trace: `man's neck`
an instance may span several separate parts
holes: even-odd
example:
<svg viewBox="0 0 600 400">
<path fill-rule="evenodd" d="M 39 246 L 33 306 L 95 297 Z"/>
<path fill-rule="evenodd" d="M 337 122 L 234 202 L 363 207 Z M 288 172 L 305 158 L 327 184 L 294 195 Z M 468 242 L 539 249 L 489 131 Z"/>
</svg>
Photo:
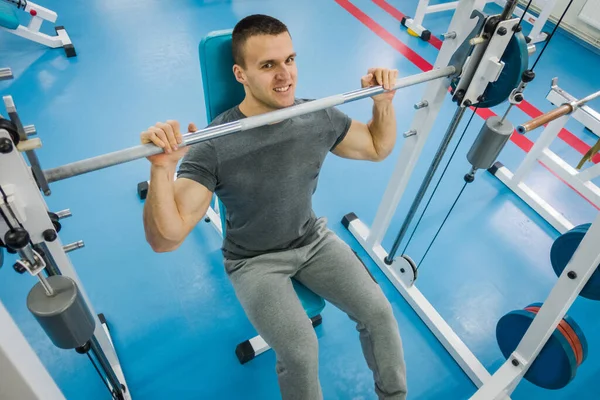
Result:
<svg viewBox="0 0 600 400">
<path fill-rule="evenodd" d="M 240 103 L 239 108 L 242 113 L 247 117 L 263 114 L 268 112 L 275 111 L 275 109 L 267 106 L 262 103 L 252 99 L 247 98 L 249 97 L 245 97 L 243 101 Z"/>
</svg>

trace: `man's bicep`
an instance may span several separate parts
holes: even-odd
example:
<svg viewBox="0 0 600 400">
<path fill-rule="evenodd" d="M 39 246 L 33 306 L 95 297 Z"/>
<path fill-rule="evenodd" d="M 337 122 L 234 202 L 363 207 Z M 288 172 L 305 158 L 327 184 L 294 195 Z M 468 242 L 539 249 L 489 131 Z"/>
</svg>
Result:
<svg viewBox="0 0 600 400">
<path fill-rule="evenodd" d="M 377 154 L 375 150 L 371 134 L 367 125 L 359 121 L 352 120 L 350 127 L 344 137 L 331 151 L 336 155 L 345 158 L 360 160 L 372 160 L 376 159 Z"/>
<path fill-rule="evenodd" d="M 179 213 L 186 227 L 186 232 L 188 232 L 205 216 L 213 196 L 213 192 L 206 186 L 196 180 L 184 177 L 180 177 L 175 182 L 174 190 L 175 192 L 175 199 Z"/>
</svg>

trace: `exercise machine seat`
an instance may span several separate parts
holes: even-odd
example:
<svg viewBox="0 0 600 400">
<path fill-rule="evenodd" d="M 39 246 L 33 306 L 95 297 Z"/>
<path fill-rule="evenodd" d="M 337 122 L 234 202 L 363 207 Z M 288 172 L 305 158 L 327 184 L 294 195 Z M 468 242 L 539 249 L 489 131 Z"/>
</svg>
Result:
<svg viewBox="0 0 600 400">
<path fill-rule="evenodd" d="M 8 4 L 0 0 L 0 27 L 12 30 L 16 29 L 19 25 L 19 19 L 14 6 Z"/>
<path fill-rule="evenodd" d="M 234 64 L 231 44 L 232 30 L 221 30 L 210 33 L 201 40 L 199 47 L 199 54 L 207 119 L 209 123 L 223 112 L 239 104 L 244 99 L 245 93 L 242 85 L 235 79 L 232 69 Z M 325 306 L 325 300 L 294 279 L 292 279 L 293 286 L 309 318 L 317 316 Z M 224 236 L 226 231 L 226 209 L 223 203 L 218 199 L 219 212 Z"/>
</svg>

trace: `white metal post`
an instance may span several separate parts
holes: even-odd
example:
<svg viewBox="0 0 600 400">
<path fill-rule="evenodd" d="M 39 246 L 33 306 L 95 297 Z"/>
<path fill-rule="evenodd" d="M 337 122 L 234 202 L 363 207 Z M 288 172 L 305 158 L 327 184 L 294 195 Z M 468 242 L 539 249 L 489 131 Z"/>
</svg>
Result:
<svg viewBox="0 0 600 400">
<path fill-rule="evenodd" d="M 65 400 L 64 396 L 34 351 L 29 344 L 0 300 L 0 399 L 26 399 L 49 400 Z"/>
<path fill-rule="evenodd" d="M 379 207 L 367 241 L 370 247 L 376 246 L 380 244 L 385 234 L 418 160 L 443 103 L 450 83 L 450 79 L 438 79 L 427 84 L 422 99 L 428 101 L 428 106 L 418 109 L 409 128 L 417 133 L 407 138 L 404 143 L 388 185 Z M 433 68 L 440 68 L 448 65 L 452 56 L 458 47 L 465 39 L 476 25 L 478 19 L 469 19 L 475 0 L 462 0 L 450 24 L 449 30 L 457 33 L 456 38 L 444 41 Z"/>
<path fill-rule="evenodd" d="M 418 25 L 422 25 L 423 20 L 427 10 L 429 6 L 429 0 L 420 0 L 418 4 L 417 9 L 416 9 L 414 18 L 412 18 L 412 23 Z"/>
<path fill-rule="evenodd" d="M 20 152 L 15 149 L 7 154 L 0 154 L 0 185 L 4 188 L 10 187 L 16 203 L 22 204 L 23 214 L 20 221 L 29 233 L 33 243 L 44 243 L 62 274 L 71 278 L 76 282 L 82 296 L 89 307 L 96 320 L 96 327 L 94 333 L 107 359 L 121 382 L 126 383 L 116 352 L 97 315 L 84 287 L 63 248 L 60 237 L 51 242 L 45 241 L 42 234 L 45 230 L 54 228 L 48 214 L 48 208 L 44 199 L 41 194 L 29 168 Z M 0 237 L 4 237 L 7 228 L 4 221 L 0 218 Z M 0 138 L 11 138 L 6 130 L 0 129 Z M 129 390 L 124 395 L 129 399 Z"/>
<path fill-rule="evenodd" d="M 569 116 L 567 115 L 559 118 L 553 121 L 548 124 L 539 138 L 535 142 L 532 148 L 527 154 L 519 167 L 514 174 L 513 178 L 517 184 L 523 181 L 526 175 L 528 175 L 538 159 L 540 158 L 545 149 L 547 149 L 567 123 Z"/>
<path fill-rule="evenodd" d="M 541 32 L 546 22 L 550 16 L 556 4 L 557 0 L 546 0 L 542 6 L 538 17 L 536 18 L 531 31 L 529 32 L 528 36 L 532 39 L 532 43 L 535 43 L 547 40 L 547 34 Z"/>
<path fill-rule="evenodd" d="M 438 312 L 413 283 L 407 271 L 412 271 L 410 264 L 403 257 L 399 257 L 389 266 L 384 260 L 388 254 L 380 245 L 418 160 L 443 103 L 448 93 L 449 79 L 441 79 L 427 84 L 422 99 L 428 102 L 428 106 L 416 110 L 410 129 L 414 134 L 408 137 L 404 143 L 394 170 L 381 202 L 371 229 L 359 219 L 348 219 L 348 229 L 415 311 L 466 374 L 477 386 L 481 386 L 491 375 L 462 341 Z M 449 30 L 456 32 L 456 38 L 445 40 L 435 64 L 435 68 L 445 67 L 458 47 L 469 35 L 477 25 L 478 19 L 470 19 L 476 0 L 461 0 L 450 24 Z"/>
<path fill-rule="evenodd" d="M 509 358 L 484 386 L 482 386 L 472 398 L 472 400 L 486 400 L 495 399 L 505 388 L 514 387 L 525 374 L 573 303 L 600 263 L 600 251 L 598 247 L 600 240 L 600 214 L 599 214 L 556 283 L 514 352 Z M 568 273 L 575 273 L 575 279 L 569 278 Z"/>
</svg>

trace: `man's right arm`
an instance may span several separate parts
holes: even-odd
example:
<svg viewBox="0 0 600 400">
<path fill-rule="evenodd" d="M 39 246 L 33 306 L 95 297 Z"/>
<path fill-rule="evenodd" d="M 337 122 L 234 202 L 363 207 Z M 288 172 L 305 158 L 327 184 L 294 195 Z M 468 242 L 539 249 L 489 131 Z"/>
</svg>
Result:
<svg viewBox="0 0 600 400">
<path fill-rule="evenodd" d="M 156 167 L 152 166 L 151 171 L 151 178 L 144 210 L 144 223 L 146 239 L 155 252 L 168 252 L 177 249 L 183 242 L 191 230 L 205 215 L 210 204 L 213 193 L 204 186 L 192 180 L 184 178 L 174 180 L 175 167 Z"/>
<path fill-rule="evenodd" d="M 143 213 L 143 217 L 146 239 L 155 252 L 165 252 L 172 251 L 179 247 L 196 224 L 204 217 L 212 199 L 213 193 L 205 186 L 193 180 L 184 178 L 174 179 L 178 161 L 189 151 L 188 147 L 179 148 L 178 145 L 182 143 L 182 136 L 180 132 L 179 125 L 176 121 L 167 121 L 167 123 L 158 123 L 142 133 L 141 138 L 142 143 L 152 143 L 162 148 L 164 152 L 160 154 L 148 157 L 151 164 L 150 182 Z M 191 123 L 187 130 L 194 131 L 198 129 Z"/>
</svg>

